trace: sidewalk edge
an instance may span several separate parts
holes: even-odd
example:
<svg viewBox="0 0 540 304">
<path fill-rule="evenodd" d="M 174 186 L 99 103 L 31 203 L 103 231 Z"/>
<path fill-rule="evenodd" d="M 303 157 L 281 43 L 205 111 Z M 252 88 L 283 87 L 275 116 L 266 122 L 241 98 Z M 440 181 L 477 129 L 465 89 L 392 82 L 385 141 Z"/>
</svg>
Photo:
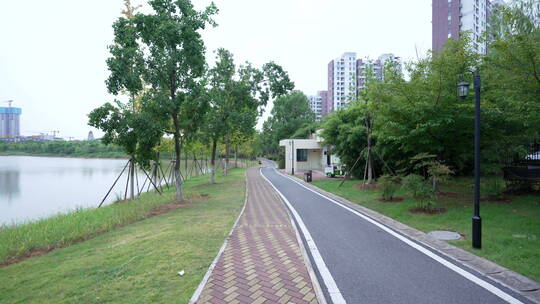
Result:
<svg viewBox="0 0 540 304">
<path fill-rule="evenodd" d="M 224 251 L 233 232 L 237 226 L 239 221 L 241 217 L 244 213 L 247 203 L 248 197 L 248 190 L 247 169 L 245 172 L 245 199 L 244 204 L 235 222 L 234 223 L 232 228 L 223 243 L 215 258 L 212 262 L 200 283 L 188 303 L 189 304 L 194 304 L 198 301 L 200 296 L 212 273 L 217 263 Z"/>
<path fill-rule="evenodd" d="M 296 238 L 299 245 L 302 256 L 306 266 L 308 270 L 308 273 L 311 279 L 316 296 L 319 304 L 327 304 L 327 302 L 320 284 L 308 254 L 305 247 L 297 226 L 296 222 L 295 222 L 290 210 L 281 197 L 281 196 L 277 195 L 285 208 L 292 226 L 295 232 Z M 262 177 L 262 173 L 259 169 L 259 173 Z M 265 179 L 266 183 L 269 181 Z"/>
</svg>

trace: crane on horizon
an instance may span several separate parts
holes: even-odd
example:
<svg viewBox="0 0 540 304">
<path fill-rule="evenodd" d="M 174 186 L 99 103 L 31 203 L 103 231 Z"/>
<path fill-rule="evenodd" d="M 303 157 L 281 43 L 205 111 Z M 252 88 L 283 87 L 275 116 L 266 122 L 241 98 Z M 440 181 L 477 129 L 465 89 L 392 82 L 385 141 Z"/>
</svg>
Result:
<svg viewBox="0 0 540 304">
<path fill-rule="evenodd" d="M 13 104 L 14 100 L 8 100 L 4 101 L 4 102 L 8 103 L 10 108 L 12 107 L 12 102 Z"/>
</svg>

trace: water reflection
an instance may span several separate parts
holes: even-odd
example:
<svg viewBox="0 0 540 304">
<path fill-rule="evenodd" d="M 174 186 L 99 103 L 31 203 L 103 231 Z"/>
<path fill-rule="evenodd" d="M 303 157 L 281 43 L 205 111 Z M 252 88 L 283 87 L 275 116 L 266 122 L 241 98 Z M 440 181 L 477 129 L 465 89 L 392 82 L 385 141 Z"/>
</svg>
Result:
<svg viewBox="0 0 540 304">
<path fill-rule="evenodd" d="M 103 197 L 125 165 L 127 160 L 62 158 L 14 156 L 0 156 L 0 225 L 20 222 L 42 218 L 61 212 L 65 212 L 80 207 L 96 207 L 101 201 Z M 126 180 L 125 175 L 118 182 L 105 203 L 110 203 L 118 197 L 123 197 Z M 143 180 L 141 174 L 138 180 Z"/>
<path fill-rule="evenodd" d="M 6 200 L 9 204 L 16 198 L 20 196 L 20 172 L 12 170 L 5 170 L 5 171 L 0 168 L 0 201 Z"/>
</svg>

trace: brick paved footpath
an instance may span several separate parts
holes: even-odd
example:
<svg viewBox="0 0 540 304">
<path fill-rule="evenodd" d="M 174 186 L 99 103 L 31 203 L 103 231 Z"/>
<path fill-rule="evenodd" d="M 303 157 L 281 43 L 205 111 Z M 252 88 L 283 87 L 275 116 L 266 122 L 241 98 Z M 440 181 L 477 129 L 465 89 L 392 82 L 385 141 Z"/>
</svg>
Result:
<svg viewBox="0 0 540 304">
<path fill-rule="evenodd" d="M 247 171 L 248 195 L 245 209 L 236 226 L 223 253 L 219 259 L 205 286 L 197 303 L 210 303 L 214 304 L 229 303 L 264 304 L 273 303 L 318 303 L 316 297 L 311 280 L 294 231 L 284 205 L 275 191 L 261 175 L 258 169 L 252 168 Z"/>
</svg>

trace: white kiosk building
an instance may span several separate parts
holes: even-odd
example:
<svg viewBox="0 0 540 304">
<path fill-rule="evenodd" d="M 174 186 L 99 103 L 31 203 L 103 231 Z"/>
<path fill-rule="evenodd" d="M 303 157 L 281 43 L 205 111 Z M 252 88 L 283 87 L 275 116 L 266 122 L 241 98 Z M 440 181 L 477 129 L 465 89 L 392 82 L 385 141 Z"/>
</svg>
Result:
<svg viewBox="0 0 540 304">
<path fill-rule="evenodd" d="M 296 173 L 309 170 L 318 171 L 324 174 L 333 174 L 335 167 L 339 165 L 339 157 L 332 155 L 328 146 L 324 146 L 322 138 L 315 134 L 311 139 L 284 139 L 279 142 L 280 146 L 285 147 L 285 171 L 290 174 Z"/>
</svg>

